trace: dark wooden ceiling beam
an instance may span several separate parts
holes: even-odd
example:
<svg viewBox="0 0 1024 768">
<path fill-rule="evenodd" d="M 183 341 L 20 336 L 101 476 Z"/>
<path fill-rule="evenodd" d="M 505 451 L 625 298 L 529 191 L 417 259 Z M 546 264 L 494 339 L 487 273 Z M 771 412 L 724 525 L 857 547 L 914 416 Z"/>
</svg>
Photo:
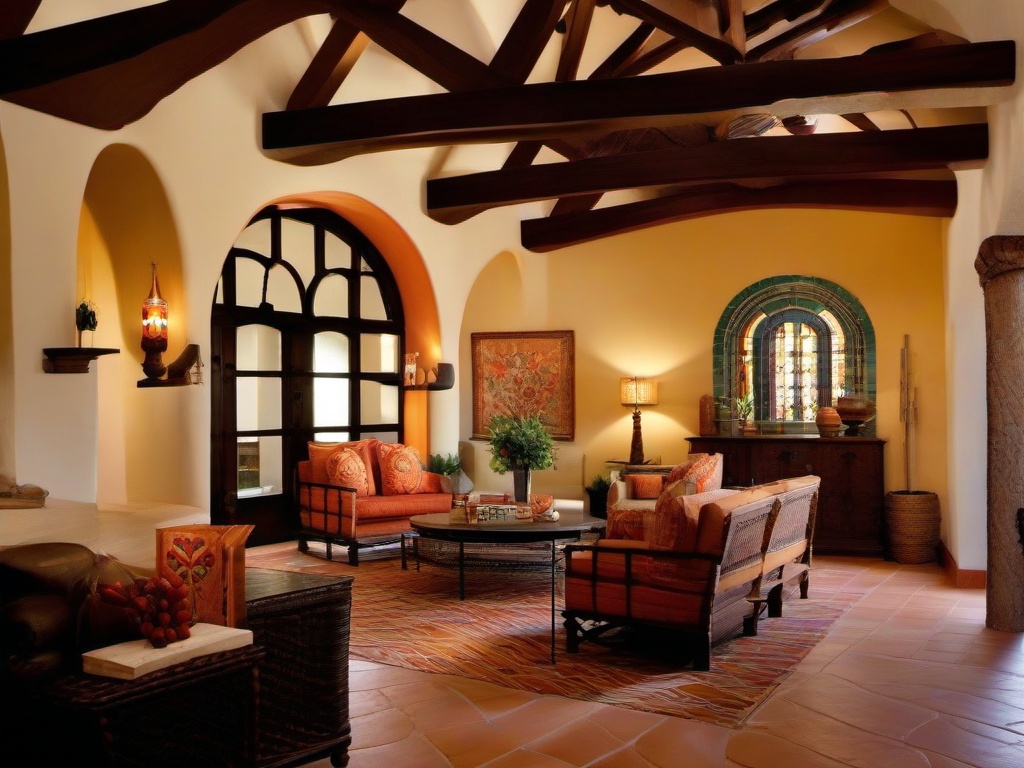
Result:
<svg viewBox="0 0 1024 768">
<path fill-rule="evenodd" d="M 561 163 L 536 165 L 525 168 L 478 173 L 428 180 L 426 189 L 427 213 L 443 223 L 463 207 L 500 206 L 616 190 L 776 177 L 789 178 L 977 167 L 988 157 L 988 125 L 976 124 L 923 129 L 750 138 L 714 143 L 700 147 L 647 151 Z"/>
<path fill-rule="evenodd" d="M 503 86 L 509 83 L 479 60 L 396 11 L 378 6 L 366 0 L 347 0 L 334 3 L 332 11 L 341 19 L 360 29 L 378 45 L 399 59 L 449 91 L 460 91 L 472 88 Z"/>
<path fill-rule="evenodd" d="M 750 108 L 793 99 L 810 99 L 857 93 L 860 108 L 877 93 L 878 108 L 899 107 L 900 92 L 1008 85 L 1013 82 L 1016 69 L 1014 41 L 1001 41 L 837 58 L 767 62 L 728 67 L 717 66 L 637 78 L 530 84 L 519 87 L 399 98 L 289 112 L 266 113 L 263 118 L 263 146 L 285 160 L 301 164 L 330 162 L 363 152 L 459 143 L 534 140 L 632 128 L 667 125 L 694 114 Z"/>
<path fill-rule="evenodd" d="M 820 41 L 848 27 L 865 20 L 889 7 L 887 0 L 834 0 L 817 15 L 748 50 L 747 61 L 761 61 L 789 57 L 798 50 Z"/>
<path fill-rule="evenodd" d="M 792 22 L 804 15 L 818 10 L 833 0 L 777 0 L 745 15 L 744 21 L 747 39 L 752 38 L 764 33 L 774 25 L 783 21 Z"/>
<path fill-rule="evenodd" d="M 741 58 L 746 55 L 747 43 L 742 0 L 718 0 L 719 28 L 723 38 L 740 54 Z"/>
<path fill-rule="evenodd" d="M 226 0 L 208 4 L 179 0 L 168 0 L 156 4 L 47 29 L 0 42 L 0 93 L 9 93 L 39 86 L 73 75 L 126 60 L 157 46 L 206 26 L 235 7 L 246 4 L 246 0 Z"/>
<path fill-rule="evenodd" d="M 595 0 L 573 0 L 567 15 L 567 28 L 563 40 L 562 50 L 556 70 L 555 81 L 562 82 L 576 79 L 580 62 L 585 44 L 587 40 L 593 16 Z"/>
<path fill-rule="evenodd" d="M 490 62 L 490 68 L 508 82 L 521 83 L 526 81 L 552 35 L 565 7 L 566 0 L 527 0 Z"/>
<path fill-rule="evenodd" d="M 4 100 L 88 126 L 112 131 L 142 117 L 166 96 L 272 30 L 303 17 L 327 12 L 330 4 L 321 0 L 223 0 L 207 3 L 173 0 L 163 3 L 51 29 L 0 42 L 0 95 Z"/>
<path fill-rule="evenodd" d="M 600 79 L 626 76 L 626 69 L 640 58 L 645 44 L 650 38 L 655 29 L 654 25 L 642 21 L 634 30 L 591 74 L 589 79 Z"/>
<path fill-rule="evenodd" d="M 368 44 L 370 40 L 357 29 L 349 24 L 340 20 L 335 22 L 329 34 L 318 50 L 297 84 L 287 102 L 286 109 L 291 110 L 327 106 Z"/>
<path fill-rule="evenodd" d="M 521 241 L 524 247 L 535 252 L 545 252 L 659 225 L 718 214 L 758 209 L 782 208 L 835 209 L 947 217 L 955 213 L 957 201 L 957 181 L 919 181 L 883 179 L 861 180 L 846 179 L 780 185 L 763 188 L 742 187 L 734 184 L 712 184 L 693 188 L 677 194 L 590 211 L 525 220 L 521 225 Z"/>
<path fill-rule="evenodd" d="M 3 11 L 0 15 L 0 41 L 20 36 L 24 33 L 39 7 L 41 0 L 8 0 L 4 4 Z"/>
<path fill-rule="evenodd" d="M 741 53 L 726 40 L 706 33 L 672 15 L 661 10 L 642 0 L 610 0 L 609 5 L 618 12 L 630 15 L 654 25 L 663 31 L 683 42 L 696 48 L 722 64 L 733 64 L 743 59 Z"/>
</svg>

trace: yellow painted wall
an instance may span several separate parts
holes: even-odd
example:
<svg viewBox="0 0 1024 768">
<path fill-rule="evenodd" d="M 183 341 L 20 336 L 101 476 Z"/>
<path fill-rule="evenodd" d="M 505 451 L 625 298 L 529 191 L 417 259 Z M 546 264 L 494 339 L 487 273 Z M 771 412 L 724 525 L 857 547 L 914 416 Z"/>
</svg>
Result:
<svg viewBox="0 0 1024 768">
<path fill-rule="evenodd" d="M 712 347 L 714 330 L 728 301 L 753 282 L 774 275 L 801 274 L 826 278 L 848 290 L 861 301 L 872 320 L 876 335 L 878 435 L 889 439 L 886 450 L 887 490 L 903 488 L 903 432 L 899 417 L 899 353 L 905 333 L 910 335 L 920 412 L 915 487 L 945 493 L 945 402 L 942 220 L 915 217 L 830 211 L 763 211 L 720 216 L 675 224 L 541 255 L 499 255 L 480 276 L 467 303 L 463 337 L 463 366 L 468 365 L 468 331 L 570 329 L 576 333 L 576 445 L 586 454 L 585 474 L 588 479 L 606 470 L 606 460 L 627 458 L 632 425 L 630 410 L 618 404 L 619 377 L 636 374 L 658 378 L 660 405 L 644 409 L 642 421 L 646 456 L 674 464 L 687 453 L 686 437 L 698 433 L 697 405 L 701 395 L 712 391 Z M 538 292 L 546 293 L 543 312 L 522 309 L 536 302 Z"/>
</svg>

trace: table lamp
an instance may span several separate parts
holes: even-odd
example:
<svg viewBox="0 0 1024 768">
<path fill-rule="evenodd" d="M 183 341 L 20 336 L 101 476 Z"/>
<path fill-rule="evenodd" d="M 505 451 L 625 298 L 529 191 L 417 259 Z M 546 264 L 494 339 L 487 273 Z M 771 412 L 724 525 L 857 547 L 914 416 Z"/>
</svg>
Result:
<svg viewBox="0 0 1024 768">
<path fill-rule="evenodd" d="M 639 406 L 644 405 L 657 405 L 657 383 L 654 379 L 642 378 L 634 377 L 620 378 L 620 401 L 623 406 L 633 407 L 633 428 L 629 464 L 635 465 L 644 464 L 644 457 L 641 427 L 641 414 Z"/>
</svg>

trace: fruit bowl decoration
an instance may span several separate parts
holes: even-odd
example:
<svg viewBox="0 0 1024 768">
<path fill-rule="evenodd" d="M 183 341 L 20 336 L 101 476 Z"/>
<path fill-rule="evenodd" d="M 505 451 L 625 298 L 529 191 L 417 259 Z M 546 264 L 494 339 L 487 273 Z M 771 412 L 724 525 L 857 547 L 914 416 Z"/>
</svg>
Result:
<svg viewBox="0 0 1024 768">
<path fill-rule="evenodd" d="M 154 648 L 162 648 L 173 642 L 188 638 L 191 633 L 190 628 L 194 623 L 193 613 L 189 603 L 189 587 L 179 576 L 139 578 L 126 584 L 119 581 L 99 586 L 98 590 L 101 600 L 109 604 L 123 608 L 142 637 L 148 640 Z"/>
</svg>

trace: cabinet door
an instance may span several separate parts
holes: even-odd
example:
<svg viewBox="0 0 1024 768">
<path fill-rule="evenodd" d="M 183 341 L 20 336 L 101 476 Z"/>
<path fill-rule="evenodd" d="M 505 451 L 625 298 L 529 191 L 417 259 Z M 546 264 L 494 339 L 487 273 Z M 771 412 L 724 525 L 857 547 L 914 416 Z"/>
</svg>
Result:
<svg viewBox="0 0 1024 768">
<path fill-rule="evenodd" d="M 850 444 L 832 443 L 819 446 L 818 473 L 822 478 L 814 540 L 816 549 L 822 552 L 857 554 L 880 554 L 882 550 L 882 527 L 884 500 L 882 446 L 873 444 Z"/>
<path fill-rule="evenodd" d="M 791 441 L 766 441 L 759 444 L 756 450 L 755 471 L 757 482 L 761 483 L 788 478 L 799 477 L 810 474 L 818 474 L 815 468 L 817 444 L 807 440 L 795 440 Z"/>
<path fill-rule="evenodd" d="M 751 460 L 751 443 L 738 440 L 709 438 L 689 438 L 692 453 L 719 453 L 723 455 L 723 486 L 746 486 L 755 483 L 753 468 Z"/>
</svg>

